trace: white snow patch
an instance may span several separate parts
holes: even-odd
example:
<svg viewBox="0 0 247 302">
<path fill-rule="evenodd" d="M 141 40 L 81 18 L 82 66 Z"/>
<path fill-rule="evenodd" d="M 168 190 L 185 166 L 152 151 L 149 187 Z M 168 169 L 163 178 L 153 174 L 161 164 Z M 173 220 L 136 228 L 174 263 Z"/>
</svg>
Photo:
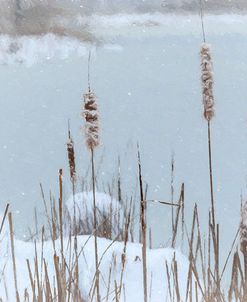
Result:
<svg viewBox="0 0 247 302">
<path fill-rule="evenodd" d="M 73 38 L 67 37 L 60 37 L 53 34 L 47 34 L 43 36 L 25 36 L 13 37 L 6 35 L 0 35 L 0 64 L 5 64 L 9 65 L 19 63 L 23 63 L 28 66 L 30 66 L 36 63 L 41 62 L 48 61 L 54 58 L 61 59 L 65 59 L 71 56 L 83 56 L 88 53 L 87 49 L 87 45 L 82 43 L 78 40 Z"/>
<path fill-rule="evenodd" d="M 118 235 L 118 228 L 115 229 L 116 224 L 122 227 L 124 220 L 124 210 L 122 206 L 119 201 L 105 193 L 101 192 L 96 192 L 95 198 L 97 213 L 98 223 L 99 223 L 106 218 L 112 220 L 113 228 L 113 235 L 114 237 Z M 75 214 L 75 218 L 76 224 L 80 224 L 80 221 L 89 221 L 89 225 L 92 229 L 88 231 L 93 232 L 93 208 L 94 210 L 93 191 L 85 191 L 71 196 L 66 203 L 66 208 L 71 218 L 73 218 Z M 67 234 L 69 234 L 69 229 L 67 229 Z M 75 208 L 75 213 L 74 212 Z"/>
<path fill-rule="evenodd" d="M 0 64 L 9 64 L 23 63 L 28 66 L 41 62 L 48 61 L 54 58 L 59 59 L 66 59 L 72 56 L 83 56 L 88 54 L 88 48 L 93 46 L 88 43 L 79 40 L 73 37 L 73 31 L 78 32 L 82 31 L 85 26 L 88 28 L 89 32 L 93 33 L 95 40 L 103 41 L 102 46 L 105 50 L 116 51 L 121 51 L 122 47 L 118 45 L 114 42 L 109 44 L 103 40 L 109 38 L 114 41 L 116 37 L 122 36 L 133 37 L 138 33 L 139 37 L 154 35 L 162 36 L 165 35 L 184 35 L 189 34 L 195 36 L 201 36 L 200 18 L 196 15 L 179 15 L 155 13 L 151 14 L 131 14 L 101 15 L 83 16 L 79 14 L 74 17 L 73 29 L 70 24 L 71 36 L 59 36 L 54 34 L 48 33 L 44 35 L 28 36 L 18 36 L 0 35 Z M 206 15 L 204 19 L 208 36 L 212 35 L 239 34 L 247 34 L 247 16 L 241 15 Z M 66 22 L 62 22 L 58 23 L 66 29 Z"/>
<path fill-rule="evenodd" d="M 202 32 L 201 33 L 200 19 L 199 15 L 193 14 L 194 15 L 184 14 L 169 14 L 155 13 L 151 14 L 145 13 L 147 14 L 117 14 L 108 16 L 104 15 L 94 15 L 87 18 L 89 19 L 84 18 L 84 22 L 81 22 L 88 25 L 91 31 L 97 36 L 123 35 L 134 36 L 137 30 L 140 34 L 147 35 L 152 35 L 156 34 L 161 35 L 177 35 L 179 36 L 187 34 L 198 36 L 201 36 Z M 222 35 L 231 33 L 242 34 L 247 34 L 247 15 L 229 14 L 214 15 L 208 14 L 204 16 L 204 21 L 206 29 L 207 35 Z"/>
<path fill-rule="evenodd" d="M 167 275 L 166 272 L 166 261 L 170 269 L 174 257 L 176 258 L 178 269 L 178 276 L 181 298 L 183 301 L 185 299 L 186 289 L 186 282 L 189 264 L 187 258 L 177 251 L 170 249 L 161 249 L 151 250 L 147 249 L 148 294 L 151 298 L 151 301 L 171 301 L 169 296 Z M 109 274 L 109 270 L 112 264 L 112 272 L 110 284 L 110 298 L 113 298 L 115 279 L 119 286 L 122 268 L 123 243 L 110 241 L 105 239 L 98 239 L 99 257 L 105 252 L 100 265 L 101 281 L 101 296 L 105 297 L 108 292 L 103 280 L 108 280 Z M 125 292 L 127 302 L 143 301 L 142 272 L 142 248 L 140 244 L 128 243 L 127 248 L 126 265 L 123 276 L 123 281 Z M 94 253 L 94 239 L 87 236 L 78 236 L 78 250 L 80 251 L 84 245 L 83 252 L 79 259 L 79 274 L 80 283 L 79 285 L 84 297 L 87 298 L 91 287 L 95 272 Z M 15 248 L 17 275 L 18 290 L 22 301 L 26 287 L 31 294 L 31 290 L 26 260 L 29 259 L 33 273 L 34 271 L 34 265 L 35 251 L 34 244 L 17 240 L 15 240 Z M 0 250 L 0 272 L 5 276 L 0 279 L 0 297 L 5 301 L 15 301 L 14 281 L 10 248 L 5 243 Z M 44 243 L 43 256 L 47 264 L 51 281 L 55 274 L 53 260 L 54 253 L 52 243 L 49 241 Z M 42 244 L 37 242 L 37 249 L 38 257 L 41 257 L 42 249 Z M 56 241 L 56 253 L 60 256 L 60 240 Z M 69 262 L 69 251 L 65 251 L 65 257 Z M 4 284 L 4 281 L 9 295 L 7 300 Z M 67 239 L 64 240 L 64 247 L 68 244 Z M 170 279 L 171 286 L 173 286 L 173 276 Z M 125 301 L 123 293 L 120 301 Z"/>
</svg>

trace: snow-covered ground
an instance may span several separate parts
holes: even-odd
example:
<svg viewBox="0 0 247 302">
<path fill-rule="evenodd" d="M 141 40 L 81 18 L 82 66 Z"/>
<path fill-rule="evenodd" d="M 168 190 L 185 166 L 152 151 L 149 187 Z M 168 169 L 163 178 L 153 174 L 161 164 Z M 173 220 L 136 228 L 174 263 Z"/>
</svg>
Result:
<svg viewBox="0 0 247 302">
<path fill-rule="evenodd" d="M 72 25 L 64 21 L 59 22 L 62 29 L 61 34 L 51 32 L 47 31 L 42 34 L 22 35 L 11 35 L 4 34 L 0 35 L 0 64 L 9 65 L 20 63 L 30 66 L 36 63 L 48 62 L 53 59 L 59 59 L 63 60 L 72 57 L 76 57 L 87 56 L 89 48 L 94 49 L 122 50 L 121 41 L 118 45 L 115 39 L 123 38 L 127 36 L 132 37 L 138 36 L 139 40 L 149 36 L 155 36 L 158 40 L 162 35 L 173 36 L 188 36 L 198 38 L 201 34 L 200 20 L 198 15 L 179 15 L 154 13 L 152 14 L 119 14 L 108 16 L 97 14 L 90 16 L 83 16 L 78 14 L 74 17 Z M 206 33 L 214 37 L 219 37 L 225 34 L 245 35 L 247 32 L 247 16 L 231 15 L 206 15 L 205 20 Z M 90 40 L 83 36 L 85 30 L 91 34 Z M 70 32 L 66 31 L 69 26 Z M 76 33 L 82 32 L 81 36 Z"/>
<path fill-rule="evenodd" d="M 142 248 L 141 244 L 127 243 L 125 268 L 122 271 L 122 263 L 124 252 L 124 244 L 121 242 L 114 242 L 104 239 L 98 238 L 98 247 L 100 263 L 99 269 L 100 271 L 100 293 L 103 302 L 109 292 L 110 301 L 115 296 L 115 282 L 120 285 L 121 276 L 123 271 L 123 288 L 120 301 L 132 302 L 143 301 L 142 270 Z M 164 249 L 147 250 L 147 261 L 148 293 L 149 301 L 157 302 L 163 300 L 168 302 L 173 301 L 176 297 L 174 292 L 169 293 L 169 283 L 172 289 L 175 282 L 174 267 L 175 260 L 177 264 L 179 288 L 181 299 L 185 299 L 186 292 L 187 278 L 189 266 L 187 258 L 178 251 L 162 248 Z M 42 263 L 46 262 L 48 270 L 48 274 L 51 281 L 55 279 L 54 255 L 60 256 L 60 240 L 55 241 L 55 250 L 51 241 L 42 242 L 37 242 L 36 247 L 37 254 L 36 255 L 34 243 L 21 241 L 15 239 L 14 242 L 16 267 L 17 273 L 17 287 L 21 301 L 24 301 L 24 295 L 25 289 L 32 297 L 32 290 L 28 268 L 26 259 L 30 261 L 32 275 L 35 276 L 35 266 L 34 259 L 38 259 L 38 264 L 39 278 L 44 278 L 44 267 Z M 79 287 L 84 298 L 87 300 L 95 276 L 94 239 L 92 236 L 77 236 L 77 243 L 79 258 Z M 0 263 L 0 298 L 7 302 L 15 301 L 15 289 L 12 258 L 7 222 L 1 236 Z M 64 244 L 65 250 L 64 255 L 67 263 L 70 263 L 70 259 L 71 255 L 68 246 L 74 246 L 74 236 L 71 242 L 65 237 Z M 33 280 L 37 280 L 37 276 Z"/>
</svg>

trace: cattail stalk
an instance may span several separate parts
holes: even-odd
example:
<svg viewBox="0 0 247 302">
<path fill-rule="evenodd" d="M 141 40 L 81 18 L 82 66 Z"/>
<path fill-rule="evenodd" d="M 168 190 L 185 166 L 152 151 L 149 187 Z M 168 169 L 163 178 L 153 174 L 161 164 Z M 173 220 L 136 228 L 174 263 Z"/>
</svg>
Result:
<svg viewBox="0 0 247 302">
<path fill-rule="evenodd" d="M 171 194 L 171 202 L 173 206 L 174 203 L 174 178 L 175 168 L 175 164 L 174 153 L 172 153 L 171 162 L 171 180 L 170 184 Z M 172 221 L 172 233 L 174 233 L 174 208 L 172 205 L 171 209 Z"/>
<path fill-rule="evenodd" d="M 212 156 L 211 130 L 211 122 L 214 115 L 214 104 L 213 83 L 214 83 L 213 78 L 212 59 L 210 51 L 210 47 L 207 43 L 203 43 L 201 49 L 200 56 L 201 54 L 201 62 L 202 74 L 201 78 L 202 84 L 202 90 L 204 110 L 204 118 L 206 119 L 208 128 L 208 147 L 209 165 L 210 187 L 211 201 L 212 223 L 215 229 L 215 207 L 214 198 L 213 179 Z"/>
<path fill-rule="evenodd" d="M 59 224 L 60 238 L 61 250 L 62 266 L 63 272 L 65 272 L 65 268 L 64 251 L 64 241 L 63 234 L 64 236 L 63 229 L 63 170 L 61 169 L 59 169 Z"/>
<path fill-rule="evenodd" d="M 202 74 L 201 78 L 202 84 L 202 90 L 204 110 L 204 117 L 207 122 L 208 146 L 209 168 L 210 191 L 211 203 L 211 214 L 212 226 L 210 223 L 210 230 L 212 233 L 212 237 L 214 252 L 215 268 L 215 277 L 214 275 L 216 286 L 216 298 L 220 300 L 220 285 L 219 262 L 219 225 L 216 225 L 215 216 L 215 207 L 214 194 L 213 175 L 212 154 L 211 131 L 211 122 L 215 114 L 214 109 L 215 102 L 214 98 L 213 87 L 214 83 L 213 70 L 213 63 L 211 53 L 210 45 L 206 43 L 206 37 L 205 32 L 203 11 L 202 0 L 200 0 L 201 21 L 202 27 L 203 38 L 203 42 L 200 53 L 201 57 L 201 64 Z"/>
<path fill-rule="evenodd" d="M 94 237 L 95 253 L 95 257 L 96 275 L 96 288 L 97 298 L 97 302 L 100 302 L 100 293 L 99 274 L 99 267 L 98 252 L 97 233 L 97 229 L 98 225 L 97 220 L 97 212 L 96 203 L 95 177 L 94 158 L 94 150 L 92 147 L 91 152 L 91 158 L 92 176 L 93 194 L 93 207 L 94 225 Z"/>
<path fill-rule="evenodd" d="M 70 125 L 68 127 L 68 133 L 67 150 L 68 158 L 70 173 L 70 178 L 72 183 L 75 183 L 76 179 L 76 172 L 75 155 L 74 146 L 74 142 L 71 136 Z"/>
<path fill-rule="evenodd" d="M 141 237 L 142 247 L 143 277 L 143 282 L 144 298 L 144 302 L 148 302 L 148 296 L 147 287 L 148 289 L 147 282 L 147 236 L 146 231 L 147 233 L 146 213 L 146 206 L 147 208 L 146 200 L 144 196 L 143 187 L 142 175 L 141 168 L 141 161 L 140 157 L 139 146 L 138 147 L 138 158 L 139 178 L 140 198 L 140 212 L 141 232 L 140 230 Z"/>
<path fill-rule="evenodd" d="M 70 174 L 70 178 L 72 186 L 73 202 L 74 206 L 73 221 L 73 232 L 75 236 L 77 232 L 76 229 L 76 214 L 75 195 L 76 176 L 75 151 L 74 150 L 74 142 L 71 136 L 70 125 L 70 123 L 68 123 L 68 136 L 67 147 L 67 151 L 69 166 Z"/>
<path fill-rule="evenodd" d="M 95 256 L 95 266 L 96 268 L 95 283 L 97 299 L 97 302 L 100 302 L 100 293 L 99 270 L 98 248 L 97 237 L 97 216 L 96 199 L 96 195 L 95 176 L 94 153 L 95 148 L 99 146 L 99 119 L 98 108 L 95 94 L 91 91 L 90 86 L 90 81 L 89 83 L 88 92 L 84 94 L 84 99 L 83 116 L 85 119 L 85 125 L 86 147 L 90 150 L 91 154 L 91 165 L 92 175 L 93 197 L 93 206 L 94 228 L 94 234 Z"/>
<path fill-rule="evenodd" d="M 242 206 L 241 210 L 241 214 L 240 233 L 240 237 L 241 251 L 243 255 L 244 261 L 244 301 L 247 301 L 247 200 Z"/>
<path fill-rule="evenodd" d="M 13 270 L 14 278 L 15 290 L 16 298 L 16 302 L 20 302 L 19 291 L 18 292 L 17 278 L 16 261 L 15 255 L 14 242 L 13 221 L 12 223 L 12 213 L 9 212 L 8 215 L 9 226 L 10 234 L 11 248 L 12 258 Z"/>
</svg>

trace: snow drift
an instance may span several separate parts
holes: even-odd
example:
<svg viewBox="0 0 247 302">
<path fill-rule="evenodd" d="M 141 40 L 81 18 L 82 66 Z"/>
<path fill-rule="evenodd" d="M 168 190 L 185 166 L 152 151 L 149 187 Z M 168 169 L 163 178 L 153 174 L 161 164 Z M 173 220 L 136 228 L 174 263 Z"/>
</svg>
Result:
<svg viewBox="0 0 247 302">
<path fill-rule="evenodd" d="M 142 275 L 142 245 L 135 243 L 123 243 L 102 238 L 98 238 L 98 247 L 100 278 L 100 293 L 103 301 L 108 296 L 109 301 L 114 297 L 116 283 L 119 287 L 121 280 L 124 288 L 120 301 L 134 302 L 143 300 Z M 48 271 L 49 279 L 56 280 L 56 274 L 54 260 L 56 256 L 62 257 L 61 241 L 59 237 L 58 239 L 53 241 L 49 240 L 42 242 L 25 242 L 14 239 L 15 261 L 17 273 L 17 288 L 21 301 L 24 301 L 24 295 L 32 295 L 32 282 L 36 283 L 38 278 L 44 288 L 47 280 L 44 271 L 44 262 Z M 178 251 L 168 248 L 161 248 L 152 250 L 147 249 L 147 270 L 149 286 L 149 301 L 173 301 L 174 293 L 169 292 L 169 283 L 171 289 L 175 285 L 176 279 L 174 276 L 174 263 L 177 267 L 178 285 L 182 301 L 186 294 L 187 277 L 189 266 L 188 259 Z M 75 258 L 75 252 L 78 257 L 79 288 L 85 301 L 91 301 L 90 294 L 95 275 L 94 243 L 94 239 L 92 235 L 86 235 L 74 237 L 65 237 L 63 241 L 63 256 L 68 264 Z M 1 234 L 0 263 L 0 298 L 4 301 L 15 301 L 15 290 L 10 233 L 6 222 Z M 75 198 L 71 197 L 66 203 L 68 211 L 73 213 L 73 208 L 75 204 L 78 210 L 76 219 L 92 219 L 93 203 L 92 197 L 92 192 L 83 192 L 75 195 Z M 121 207 L 117 201 L 106 194 L 102 193 L 96 193 L 97 206 L 97 210 L 107 215 L 111 207 L 110 215 L 113 215 L 112 210 L 119 211 L 121 217 Z M 125 265 L 123 270 L 123 258 Z M 31 283 L 31 279 L 33 273 L 33 278 Z M 2 222 L 2 214 L 0 218 Z"/>
<path fill-rule="evenodd" d="M 67 217 L 67 222 L 65 226 L 66 234 L 69 235 L 71 230 L 69 229 L 73 223 L 73 219 L 75 219 L 75 223 L 77 226 L 77 232 L 84 235 L 87 234 L 92 234 L 94 229 L 93 222 L 93 191 L 85 192 L 78 193 L 70 197 L 66 203 Z M 98 233 L 107 234 L 107 228 L 110 233 L 109 237 L 114 239 L 117 236 L 122 232 L 124 224 L 124 217 L 125 213 L 121 203 L 114 198 L 105 193 L 97 192 L 96 195 L 97 221 L 99 226 L 104 226 L 106 230 L 99 230 L 98 228 Z"/>
<path fill-rule="evenodd" d="M 171 288 L 173 288 L 173 280 L 171 267 L 174 259 L 176 260 L 178 267 L 179 286 L 182 300 L 185 300 L 187 277 L 189 265 L 187 258 L 177 251 L 170 249 L 157 249 L 155 250 L 147 250 L 147 265 L 150 301 L 172 301 L 169 295 L 168 284 L 171 283 Z M 107 287 L 104 282 L 109 279 L 109 271 L 112 267 L 112 273 L 110 279 L 110 298 L 114 297 L 115 280 L 119 285 L 122 268 L 123 243 L 110 241 L 105 239 L 98 239 L 99 255 L 103 257 L 99 268 L 101 275 L 101 296 L 106 298 L 107 292 Z M 121 301 L 134 302 L 139 301 L 143 301 L 142 276 L 142 253 L 140 244 L 127 243 L 126 265 L 123 276 L 123 281 L 125 292 L 122 296 Z M 77 239 L 78 250 L 83 252 L 79 259 L 79 271 L 80 289 L 86 301 L 92 284 L 95 273 L 94 250 L 94 240 L 89 236 L 79 236 Z M 30 293 L 32 292 L 27 267 L 26 258 L 30 261 L 32 271 L 34 271 L 35 248 L 33 243 L 31 243 L 15 240 L 15 252 L 17 272 L 17 282 L 21 300 L 23 301 L 25 289 Z M 2 243 L 0 253 L 0 267 L 1 271 L 0 296 L 4 301 L 15 301 L 14 280 L 9 239 L 6 236 Z M 55 242 L 56 250 L 54 251 L 52 242 L 48 241 L 44 243 L 43 252 L 43 258 L 46 262 L 49 269 L 49 274 L 51 281 L 55 275 L 53 257 L 56 252 L 59 256 L 60 250 L 60 240 Z M 37 242 L 37 253 L 39 260 L 42 254 L 42 244 Z M 171 278 L 168 283 L 166 269 L 166 265 L 168 265 Z M 70 240 L 64 239 L 64 246 L 68 246 Z M 67 261 L 69 261 L 69 251 L 65 256 Z M 72 237 L 72 246 L 74 239 Z"/>
</svg>

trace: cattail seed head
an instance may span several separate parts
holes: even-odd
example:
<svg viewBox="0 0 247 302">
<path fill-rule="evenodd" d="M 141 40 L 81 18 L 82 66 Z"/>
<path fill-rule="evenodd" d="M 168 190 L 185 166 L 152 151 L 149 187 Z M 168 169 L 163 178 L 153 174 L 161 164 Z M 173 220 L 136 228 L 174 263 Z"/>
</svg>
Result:
<svg viewBox="0 0 247 302">
<path fill-rule="evenodd" d="M 214 82 L 213 77 L 213 66 L 210 48 L 209 44 L 204 43 L 201 47 L 200 56 L 201 56 L 201 60 L 202 76 L 201 75 L 202 87 L 203 100 L 204 110 L 204 116 L 207 121 L 210 121 L 214 116 L 214 106 L 215 100 L 214 102 L 213 86 Z"/>
<path fill-rule="evenodd" d="M 247 201 L 242 205 L 241 210 L 241 214 L 240 231 L 240 238 L 241 250 L 243 253 L 247 253 Z"/>
<path fill-rule="evenodd" d="M 88 92 L 83 95 L 84 99 L 83 114 L 82 114 L 85 119 L 85 126 L 86 144 L 88 148 L 88 149 L 92 150 L 98 146 L 99 144 L 99 118 L 98 107 L 95 94 L 91 91 L 89 90 Z"/>
<path fill-rule="evenodd" d="M 67 143 L 67 150 L 68 158 L 70 173 L 70 178 L 72 182 L 75 182 L 76 180 L 76 170 L 75 159 L 74 144 L 73 139 L 69 136 Z"/>
</svg>

